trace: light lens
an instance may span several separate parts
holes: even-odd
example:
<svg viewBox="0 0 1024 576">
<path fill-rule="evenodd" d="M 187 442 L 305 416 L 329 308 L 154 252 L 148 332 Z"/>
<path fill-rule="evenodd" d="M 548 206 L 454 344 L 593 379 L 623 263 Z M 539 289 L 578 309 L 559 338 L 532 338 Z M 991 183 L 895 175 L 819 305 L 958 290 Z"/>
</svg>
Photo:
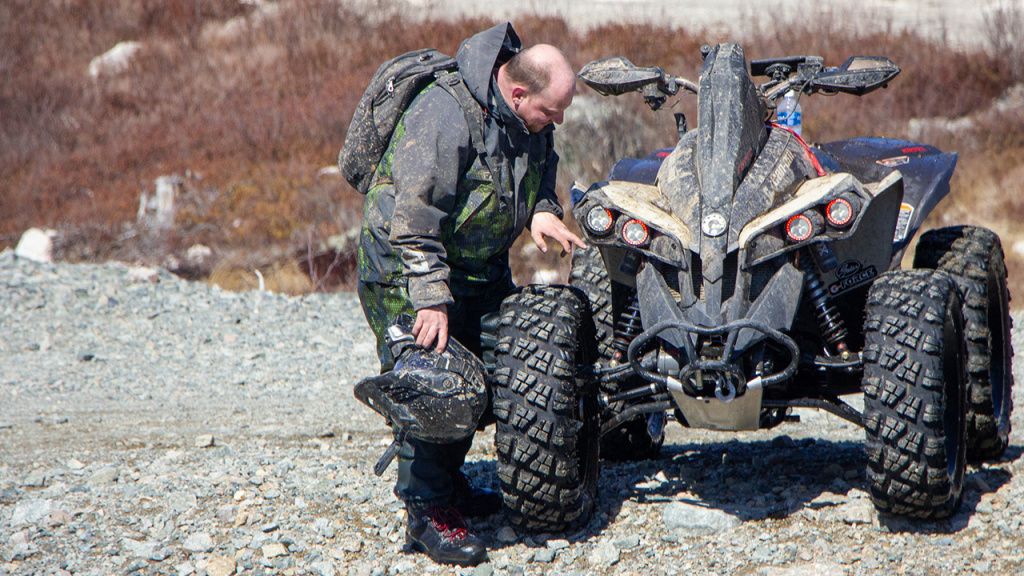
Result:
<svg viewBox="0 0 1024 576">
<path fill-rule="evenodd" d="M 650 237 L 649 229 L 645 223 L 637 219 L 631 219 L 622 226 L 622 237 L 625 242 L 633 246 L 640 246 L 646 244 Z"/>
<path fill-rule="evenodd" d="M 814 223 L 810 217 L 806 214 L 799 214 L 790 218 L 787 222 L 785 228 L 787 236 L 792 242 L 800 242 L 808 239 L 813 236 L 815 229 Z"/>
<path fill-rule="evenodd" d="M 711 213 L 702 218 L 702 230 L 705 235 L 711 237 L 716 237 L 725 232 L 727 225 L 727 221 L 723 215 L 719 213 Z"/>
<path fill-rule="evenodd" d="M 850 224 L 854 218 L 854 208 L 851 202 L 845 198 L 836 198 L 828 203 L 825 211 L 827 219 L 831 225 L 838 227 L 844 227 Z"/>
<path fill-rule="evenodd" d="M 595 206 L 588 211 L 586 219 L 587 228 L 593 233 L 598 234 L 606 234 L 612 229 L 613 223 L 613 218 L 611 212 L 606 208 L 599 206 Z"/>
</svg>

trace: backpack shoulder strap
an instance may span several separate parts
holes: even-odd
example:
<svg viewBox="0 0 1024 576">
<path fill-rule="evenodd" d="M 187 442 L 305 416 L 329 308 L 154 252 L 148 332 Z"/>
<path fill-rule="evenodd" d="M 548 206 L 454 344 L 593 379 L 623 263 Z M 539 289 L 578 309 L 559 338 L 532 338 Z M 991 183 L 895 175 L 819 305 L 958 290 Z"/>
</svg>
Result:
<svg viewBox="0 0 1024 576">
<path fill-rule="evenodd" d="M 478 103 L 470 93 L 458 70 L 440 72 L 437 76 L 437 83 L 458 102 L 464 113 L 469 130 L 472 145 L 475 152 L 490 173 L 495 186 L 499 193 L 503 192 L 502 182 L 493 162 L 489 158 L 486 147 L 484 132 L 484 117 L 483 110 Z"/>
</svg>

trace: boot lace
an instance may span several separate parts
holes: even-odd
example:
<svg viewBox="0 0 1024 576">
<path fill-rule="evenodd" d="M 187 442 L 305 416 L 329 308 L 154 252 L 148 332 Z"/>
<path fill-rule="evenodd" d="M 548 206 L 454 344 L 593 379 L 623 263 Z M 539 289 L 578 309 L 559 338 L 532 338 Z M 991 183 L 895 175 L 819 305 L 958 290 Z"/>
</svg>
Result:
<svg viewBox="0 0 1024 576">
<path fill-rule="evenodd" d="M 436 506 L 429 509 L 427 513 L 428 518 L 434 529 L 441 533 L 443 539 L 447 542 L 452 543 L 463 540 L 468 534 L 468 529 L 465 521 L 462 515 L 453 507 L 446 507 Z"/>
</svg>

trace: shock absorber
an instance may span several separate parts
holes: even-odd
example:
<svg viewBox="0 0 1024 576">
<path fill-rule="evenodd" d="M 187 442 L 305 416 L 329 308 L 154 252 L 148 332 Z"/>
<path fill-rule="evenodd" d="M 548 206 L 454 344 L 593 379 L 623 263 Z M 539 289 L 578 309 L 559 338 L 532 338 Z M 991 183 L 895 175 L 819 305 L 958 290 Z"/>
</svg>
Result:
<svg viewBox="0 0 1024 576">
<path fill-rule="evenodd" d="M 614 337 L 612 342 L 612 346 L 615 350 L 614 359 L 618 361 L 625 357 L 628 348 L 633 339 L 641 332 L 642 328 L 640 317 L 640 312 L 636 293 L 633 295 L 629 304 L 620 315 L 614 326 Z"/>
<path fill-rule="evenodd" d="M 801 257 L 800 263 L 804 273 L 804 283 L 811 303 L 814 308 L 821 332 L 826 341 L 833 346 L 840 353 L 846 352 L 848 348 L 844 338 L 849 334 L 837 309 L 829 303 L 825 286 L 819 275 L 811 258 Z"/>
</svg>

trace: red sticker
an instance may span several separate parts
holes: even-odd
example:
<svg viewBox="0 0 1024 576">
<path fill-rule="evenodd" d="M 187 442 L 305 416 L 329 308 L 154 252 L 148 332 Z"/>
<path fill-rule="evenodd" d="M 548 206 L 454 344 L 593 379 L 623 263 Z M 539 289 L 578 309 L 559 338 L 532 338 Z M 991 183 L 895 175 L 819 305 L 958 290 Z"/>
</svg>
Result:
<svg viewBox="0 0 1024 576">
<path fill-rule="evenodd" d="M 923 153 L 927 152 L 927 148 L 923 146 L 914 146 L 910 147 L 901 148 L 901 152 L 905 154 L 918 153 Z"/>
</svg>

